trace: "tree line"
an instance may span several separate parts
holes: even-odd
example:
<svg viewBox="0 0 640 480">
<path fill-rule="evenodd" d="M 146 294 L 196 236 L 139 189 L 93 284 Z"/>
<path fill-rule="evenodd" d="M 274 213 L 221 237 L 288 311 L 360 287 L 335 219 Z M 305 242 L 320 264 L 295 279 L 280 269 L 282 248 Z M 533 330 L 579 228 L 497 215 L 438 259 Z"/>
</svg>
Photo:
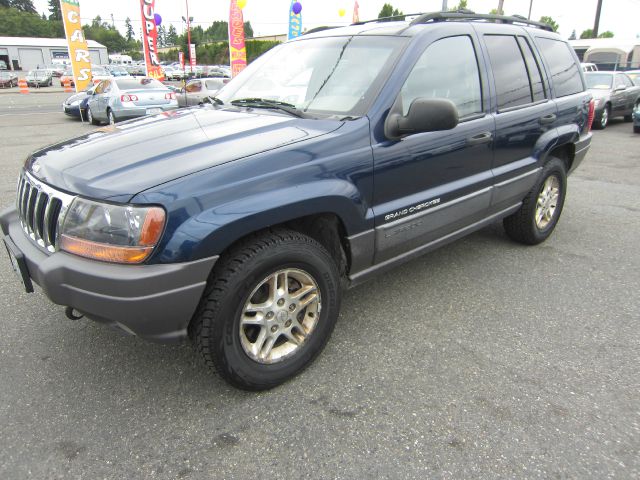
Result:
<svg viewBox="0 0 640 480">
<path fill-rule="evenodd" d="M 39 15 L 34 6 L 32 0 L 0 0 L 0 36 L 55 38 L 64 38 L 64 29 L 59 0 L 48 0 L 49 15 Z M 106 46 L 109 52 L 129 54 L 135 59 L 141 59 L 142 44 L 137 37 L 130 18 L 125 19 L 125 32 L 124 36 L 114 25 L 105 22 L 99 15 L 88 24 L 83 25 L 83 30 L 87 39 L 93 40 Z M 215 43 L 228 40 L 228 21 L 214 21 L 209 27 L 203 28 L 200 24 L 191 29 L 191 41 L 198 47 L 203 47 L 209 43 Z M 164 25 L 160 25 L 158 29 L 158 39 L 159 47 L 165 47 L 176 46 L 176 58 L 178 49 L 188 53 L 186 32 L 179 34 L 173 24 L 169 24 L 168 28 Z M 217 47 L 202 48 L 203 60 L 210 56 L 209 51 L 214 52 Z M 245 22 L 245 33 L 247 37 L 253 36 L 253 30 L 249 22 Z"/>
<path fill-rule="evenodd" d="M 398 17 L 398 19 L 402 19 L 404 14 L 403 12 L 395 8 L 389 3 L 385 3 L 379 13 L 378 18 Z M 540 22 L 548 24 L 552 28 L 554 32 L 557 32 L 559 28 L 559 24 L 550 16 L 542 16 L 539 20 Z M 458 4 L 450 8 L 449 11 L 456 11 L 466 9 L 468 8 L 468 0 L 460 0 Z M 586 29 L 580 34 L 580 39 L 587 39 L 594 38 L 592 29 Z M 609 30 L 598 35 L 598 38 L 613 38 L 615 34 Z M 499 14 L 498 9 L 493 9 L 488 13 L 493 14 Z M 569 39 L 572 40 L 576 39 L 575 29 Z"/>
</svg>

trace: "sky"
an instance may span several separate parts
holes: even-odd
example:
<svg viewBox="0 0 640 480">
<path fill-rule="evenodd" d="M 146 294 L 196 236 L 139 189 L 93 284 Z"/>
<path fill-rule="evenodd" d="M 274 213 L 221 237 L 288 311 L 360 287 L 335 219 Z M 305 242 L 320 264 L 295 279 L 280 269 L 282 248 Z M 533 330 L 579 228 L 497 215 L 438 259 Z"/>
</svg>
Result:
<svg viewBox="0 0 640 480">
<path fill-rule="evenodd" d="M 578 37 L 583 30 L 593 27 L 597 0 L 504 0 L 504 9 L 506 14 L 528 15 L 530 2 L 533 1 L 531 18 L 536 20 L 543 16 L 550 16 L 560 25 L 559 33 L 567 39 L 575 28 Z M 182 16 L 186 16 L 186 2 L 188 1 L 189 15 L 194 17 L 194 24 L 206 27 L 216 20 L 228 20 L 229 0 L 156 0 L 156 10 L 163 18 L 163 24 L 173 23 L 179 32 L 183 31 Z M 250 21 L 256 36 L 282 34 L 287 32 L 288 13 L 291 0 L 248 0 L 244 9 L 244 21 Z M 640 0 L 603 0 L 600 27 L 600 32 L 610 30 L 621 40 L 640 38 Z M 354 0 L 299 0 L 302 6 L 303 27 L 308 29 L 323 25 L 346 25 L 351 23 Z M 124 20 L 130 16 L 137 35 L 140 29 L 140 0 L 111 0 L 107 2 L 95 0 L 80 0 L 81 16 L 86 23 L 98 15 L 110 22 L 113 14 L 115 26 L 124 33 Z M 443 0 L 358 0 L 361 20 L 376 18 L 384 3 L 390 3 L 405 13 L 416 13 L 442 10 Z M 478 13 L 487 13 L 498 5 L 498 0 L 468 0 L 469 8 Z M 48 0 L 33 0 L 38 12 L 47 12 Z M 449 7 L 457 4 L 457 0 L 448 0 Z M 341 8 L 347 12 L 343 17 L 339 15 Z"/>
</svg>

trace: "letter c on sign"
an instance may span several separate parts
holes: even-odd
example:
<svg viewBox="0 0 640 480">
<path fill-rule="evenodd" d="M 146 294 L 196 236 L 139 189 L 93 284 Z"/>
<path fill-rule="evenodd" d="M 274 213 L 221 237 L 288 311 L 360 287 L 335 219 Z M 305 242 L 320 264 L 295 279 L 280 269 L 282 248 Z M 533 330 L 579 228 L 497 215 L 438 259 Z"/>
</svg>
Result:
<svg viewBox="0 0 640 480">
<path fill-rule="evenodd" d="M 73 11 L 69 11 L 67 17 L 69 22 L 72 23 L 79 23 L 78 20 L 78 13 L 79 12 L 71 10 Z"/>
</svg>

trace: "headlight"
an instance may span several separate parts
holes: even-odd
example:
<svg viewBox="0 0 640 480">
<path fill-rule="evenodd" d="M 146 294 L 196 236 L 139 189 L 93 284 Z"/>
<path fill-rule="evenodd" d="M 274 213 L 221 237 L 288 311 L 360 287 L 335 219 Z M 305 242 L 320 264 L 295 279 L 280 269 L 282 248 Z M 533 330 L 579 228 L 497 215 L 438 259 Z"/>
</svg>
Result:
<svg viewBox="0 0 640 480">
<path fill-rule="evenodd" d="M 78 106 L 80 102 L 81 101 L 77 100 L 72 102 L 68 105 L 73 106 Z"/>
<path fill-rule="evenodd" d="M 77 197 L 72 203 L 67 212 L 62 225 L 60 239 L 60 249 L 80 256 L 108 262 L 135 264 L 140 263 L 147 259 L 160 239 L 164 228 L 166 215 L 164 209 L 156 206 L 144 207 L 101 203 Z"/>
</svg>

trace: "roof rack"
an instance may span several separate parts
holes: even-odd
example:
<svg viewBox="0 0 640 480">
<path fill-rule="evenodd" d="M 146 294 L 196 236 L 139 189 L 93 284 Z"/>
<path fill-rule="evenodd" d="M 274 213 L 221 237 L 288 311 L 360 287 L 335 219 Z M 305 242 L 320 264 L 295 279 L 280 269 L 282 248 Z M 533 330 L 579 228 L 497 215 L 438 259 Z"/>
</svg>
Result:
<svg viewBox="0 0 640 480">
<path fill-rule="evenodd" d="M 530 20 L 520 15 L 507 16 L 490 14 L 477 14 L 470 10 L 463 9 L 455 12 L 437 12 L 422 14 L 412 21 L 411 25 L 423 24 L 430 22 L 439 22 L 453 20 L 482 20 L 493 21 L 512 24 L 523 24 L 536 27 L 548 31 L 553 31 L 552 27 L 545 23 Z"/>
<path fill-rule="evenodd" d="M 353 25 L 363 25 L 369 23 L 377 22 L 394 21 L 392 20 L 404 21 L 405 17 L 417 17 L 425 15 L 422 11 L 421 13 L 407 14 L 398 15 L 378 18 L 364 21 L 359 21 L 352 24 Z"/>
</svg>

